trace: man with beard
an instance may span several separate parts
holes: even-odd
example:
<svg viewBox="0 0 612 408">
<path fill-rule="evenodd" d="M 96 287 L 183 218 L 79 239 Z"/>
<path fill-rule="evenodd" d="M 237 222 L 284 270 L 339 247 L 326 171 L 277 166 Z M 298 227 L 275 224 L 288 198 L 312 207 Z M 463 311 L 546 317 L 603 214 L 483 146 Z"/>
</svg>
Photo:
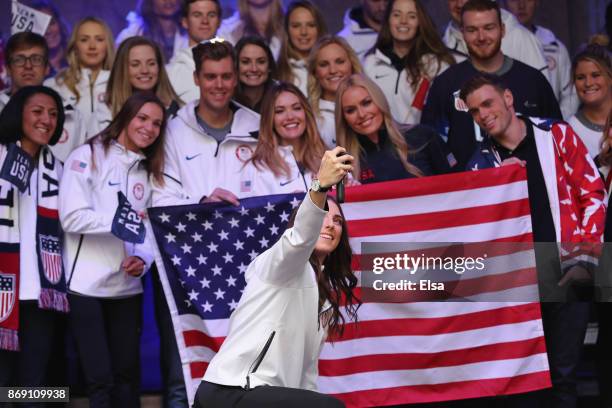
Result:
<svg viewBox="0 0 612 408">
<path fill-rule="evenodd" d="M 361 6 L 359 6 L 348 9 L 344 17 L 344 28 L 337 35 L 344 38 L 355 51 L 360 58 L 370 49 L 375 45 L 378 34 L 384 19 L 384 15 L 388 0 L 361 0 Z"/>
<path fill-rule="evenodd" d="M 457 169 L 463 169 L 476 147 L 477 141 L 484 140 L 480 128 L 472 119 L 465 103 L 459 96 L 461 86 L 470 79 L 483 73 L 498 76 L 514 94 L 514 107 L 517 112 L 528 116 L 560 119 L 562 118 L 558 103 L 547 79 L 540 71 L 502 54 L 501 44 L 505 31 L 502 23 L 499 5 L 492 0 L 469 0 L 463 7 L 461 15 L 461 27 L 470 58 L 451 67 L 435 79 L 430 89 L 426 105 L 420 122 L 436 128 L 441 135 L 447 139 L 448 145 L 458 162 Z"/>
</svg>

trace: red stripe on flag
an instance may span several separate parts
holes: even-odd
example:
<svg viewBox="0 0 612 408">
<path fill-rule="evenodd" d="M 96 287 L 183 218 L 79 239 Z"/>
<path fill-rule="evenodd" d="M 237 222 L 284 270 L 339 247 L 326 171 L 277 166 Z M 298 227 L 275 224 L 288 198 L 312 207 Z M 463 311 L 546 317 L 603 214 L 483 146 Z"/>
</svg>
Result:
<svg viewBox="0 0 612 408">
<path fill-rule="evenodd" d="M 362 407 L 385 406 L 410 403 L 418 403 L 443 401 L 522 393 L 551 387 L 550 378 L 548 371 L 520 375 L 509 378 L 482 379 L 471 381 L 466 381 L 438 384 L 430 384 L 379 389 L 370 389 L 342 394 L 335 394 L 336 397 L 344 401 L 347 407 Z"/>
<path fill-rule="evenodd" d="M 484 346 L 433 353 L 374 354 L 334 360 L 319 360 L 319 374 L 328 377 L 350 375 L 356 373 L 395 370 L 414 370 L 462 365 L 490 361 L 513 359 L 528 357 L 532 355 L 546 353 L 545 341 L 543 336 L 527 340 L 490 344 Z"/>
<path fill-rule="evenodd" d="M 218 351 L 225 337 L 211 337 L 203 332 L 195 330 L 184 330 L 183 335 L 186 348 L 187 347 L 200 346 L 207 347 L 216 352 Z"/>
<path fill-rule="evenodd" d="M 528 198 L 497 204 L 452 210 L 373 219 L 357 220 L 349 221 L 348 225 L 351 237 L 377 236 L 421 231 L 472 225 L 498 221 L 501 213 L 506 218 L 514 218 L 529 215 Z"/>
<path fill-rule="evenodd" d="M 504 324 L 510 324 L 524 322 L 540 318 L 540 307 L 538 303 L 530 303 L 521 305 L 445 317 L 425 318 L 403 318 L 370 320 L 347 323 L 342 337 L 338 337 L 330 333 L 329 340 L 337 342 L 362 338 L 417 335 L 422 336 L 459 332 L 497 326 Z M 452 308 L 452 303 L 447 304 Z"/>
<path fill-rule="evenodd" d="M 196 361 L 198 362 L 191 362 L 189 365 L 191 378 L 194 379 L 200 379 L 203 377 L 208 366 L 208 362 Z"/>
<path fill-rule="evenodd" d="M 526 180 L 526 170 L 517 166 L 516 171 L 507 171 L 503 168 L 485 169 L 486 170 L 464 172 L 455 174 L 417 178 L 369 184 L 355 188 L 346 187 L 346 203 L 352 202 L 393 199 L 423 196 L 425 191 L 427 195 L 442 194 L 457 191 L 468 191 L 473 189 L 499 186 L 502 190 L 505 184 Z"/>
</svg>

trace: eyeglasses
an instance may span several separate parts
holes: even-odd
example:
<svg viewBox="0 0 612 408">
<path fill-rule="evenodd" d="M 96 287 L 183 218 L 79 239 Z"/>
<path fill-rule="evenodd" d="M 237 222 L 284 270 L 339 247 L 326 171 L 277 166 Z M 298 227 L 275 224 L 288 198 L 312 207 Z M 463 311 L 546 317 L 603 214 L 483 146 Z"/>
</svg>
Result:
<svg viewBox="0 0 612 408">
<path fill-rule="evenodd" d="M 22 67 L 26 65 L 26 62 L 29 61 L 32 66 L 41 66 L 46 64 L 47 62 L 46 58 L 42 55 L 38 54 L 34 54 L 27 57 L 22 55 L 18 55 L 14 57 L 10 58 L 9 63 L 18 67 Z"/>
</svg>

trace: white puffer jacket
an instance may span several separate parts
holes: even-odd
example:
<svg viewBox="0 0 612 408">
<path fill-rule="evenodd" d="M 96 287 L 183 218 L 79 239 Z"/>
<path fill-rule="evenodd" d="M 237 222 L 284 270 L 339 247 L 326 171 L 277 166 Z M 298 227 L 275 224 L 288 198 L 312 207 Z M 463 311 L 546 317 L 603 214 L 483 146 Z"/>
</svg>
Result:
<svg viewBox="0 0 612 408">
<path fill-rule="evenodd" d="M 72 152 L 67 161 L 60 185 L 59 200 L 59 215 L 65 235 L 64 262 L 69 290 L 83 295 L 108 298 L 135 295 L 143 292 L 140 278 L 130 276 L 120 268 L 121 263 L 127 256 L 139 256 L 149 267 L 154 257 L 148 239 L 142 244 L 125 243 L 111 233 L 112 222 L 118 206 L 118 192 L 122 191 L 136 211 L 142 211 L 150 205 L 151 191 L 149 179 L 147 172 L 142 163 L 144 155 L 127 150 L 117 142 L 112 142 L 106 152 L 101 142 L 95 142 L 93 148 L 88 144 L 83 145 Z"/>
</svg>

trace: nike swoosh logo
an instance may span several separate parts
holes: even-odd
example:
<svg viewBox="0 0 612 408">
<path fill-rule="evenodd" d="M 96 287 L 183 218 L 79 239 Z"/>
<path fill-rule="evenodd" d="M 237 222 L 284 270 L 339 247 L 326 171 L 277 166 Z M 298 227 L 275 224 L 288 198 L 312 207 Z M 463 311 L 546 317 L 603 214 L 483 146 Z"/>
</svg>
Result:
<svg viewBox="0 0 612 408">
<path fill-rule="evenodd" d="M 120 185 L 120 182 L 112 183 L 114 182 L 108 181 L 108 185 L 111 186 L 116 186 Z"/>
<path fill-rule="evenodd" d="M 375 79 L 380 79 L 388 76 L 390 74 L 386 74 L 382 75 L 375 75 Z"/>
<path fill-rule="evenodd" d="M 197 157 L 201 155 L 203 153 L 201 153 L 191 156 L 185 156 L 186 160 L 188 161 L 192 160 Z"/>
<path fill-rule="evenodd" d="M 283 187 L 281 186 L 285 186 L 289 184 L 295 180 L 296 180 L 295 177 L 294 179 L 284 182 L 280 182 L 280 186 Z"/>
</svg>

